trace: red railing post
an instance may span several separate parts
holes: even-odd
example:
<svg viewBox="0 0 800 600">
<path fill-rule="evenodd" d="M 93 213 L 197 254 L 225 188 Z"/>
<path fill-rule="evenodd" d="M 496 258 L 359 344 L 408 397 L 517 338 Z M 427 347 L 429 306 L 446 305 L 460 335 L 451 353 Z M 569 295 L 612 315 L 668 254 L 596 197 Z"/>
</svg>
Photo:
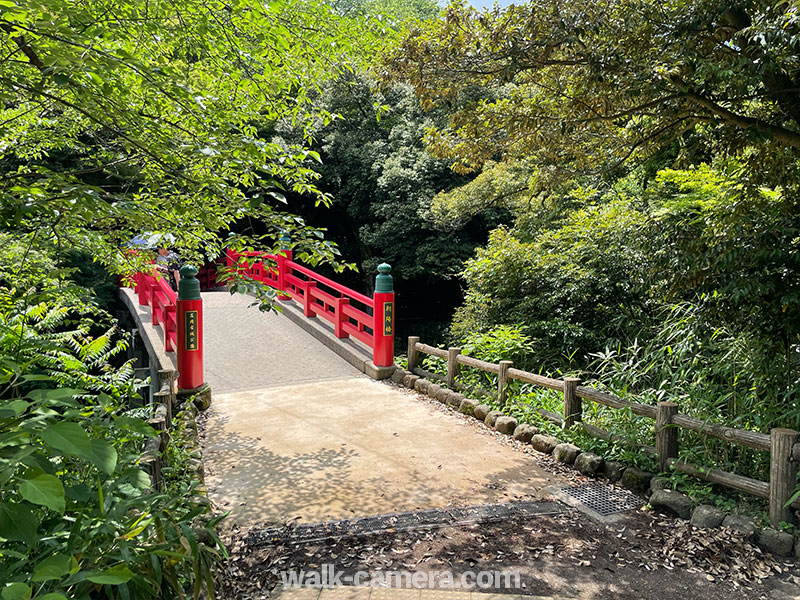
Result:
<svg viewBox="0 0 800 600">
<path fill-rule="evenodd" d="M 293 252 L 289 246 L 291 239 L 285 234 L 280 237 L 281 245 L 281 249 L 276 256 L 277 267 L 278 291 L 285 292 L 278 295 L 278 300 L 288 300 L 292 297 L 285 293 L 287 289 L 286 275 L 290 273 L 290 266 L 287 264 L 293 260 Z"/>
<path fill-rule="evenodd" d="M 393 365 L 395 319 L 394 314 L 394 291 L 390 265 L 384 263 L 378 266 L 379 276 L 377 274 L 375 292 L 373 297 L 374 303 L 374 316 L 373 336 L 374 340 L 373 351 L 373 364 L 378 367 L 389 367 Z"/>
<path fill-rule="evenodd" d="M 147 275 L 143 273 L 139 273 L 137 284 L 137 290 L 139 298 L 139 306 L 148 306 L 148 295 L 150 287 L 150 283 Z"/>
<path fill-rule="evenodd" d="M 305 288 L 305 292 L 303 298 L 303 304 L 304 316 L 310 318 L 316 317 L 316 314 L 312 308 L 312 304 L 314 301 L 312 297 L 312 289 L 316 287 L 316 282 L 310 280 L 306 282 Z"/>
<path fill-rule="evenodd" d="M 335 336 L 338 338 L 348 338 L 349 334 L 344 331 L 343 325 L 348 319 L 344 314 L 342 309 L 344 305 L 349 305 L 350 300 L 348 298 L 340 297 L 335 300 Z"/>
<path fill-rule="evenodd" d="M 186 265 L 180 269 L 179 294 L 176 302 L 177 340 L 177 364 L 179 375 L 178 380 L 179 388 L 186 390 L 193 390 L 203 386 L 203 312 L 199 281 L 196 278 L 198 271 L 194 266 Z"/>
<path fill-rule="evenodd" d="M 151 325 L 157 326 L 161 323 L 159 318 L 160 314 L 160 308 L 157 301 L 156 292 L 151 288 Z"/>
<path fill-rule="evenodd" d="M 176 305 L 171 305 L 165 308 L 164 322 L 163 329 L 164 327 L 165 351 L 168 352 L 174 352 L 175 350 L 172 340 L 172 333 L 176 331 L 177 324 L 176 323 Z M 171 320 L 172 322 L 172 326 L 170 326 Z"/>
</svg>

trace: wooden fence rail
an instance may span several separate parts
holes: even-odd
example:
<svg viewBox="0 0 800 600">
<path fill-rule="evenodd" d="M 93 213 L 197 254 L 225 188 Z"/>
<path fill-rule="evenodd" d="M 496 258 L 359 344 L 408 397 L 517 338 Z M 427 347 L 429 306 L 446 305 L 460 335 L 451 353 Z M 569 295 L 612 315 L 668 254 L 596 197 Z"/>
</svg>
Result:
<svg viewBox="0 0 800 600">
<path fill-rule="evenodd" d="M 676 403 L 660 402 L 656 406 L 629 401 L 610 393 L 580 385 L 580 379 L 569 377 L 554 379 L 514 368 L 511 361 L 502 361 L 498 364 L 486 362 L 461 354 L 462 348 L 441 349 L 420 342 L 419 337 L 411 336 L 408 340 L 408 369 L 412 372 L 419 369 L 419 353 L 438 357 L 447 361 L 447 376 L 440 378 L 450 387 L 454 387 L 462 365 L 498 375 L 497 400 L 504 405 L 507 401 L 506 389 L 508 381 L 516 380 L 561 392 L 564 397 L 563 415 L 559 415 L 541 408 L 536 410 L 539 414 L 565 428 L 580 426 L 589 434 L 606 439 L 619 439 L 612 434 L 592 425 L 582 423 L 583 399 L 615 409 L 626 409 L 635 414 L 655 421 L 653 432 L 656 447 L 640 446 L 643 451 L 656 454 L 660 470 L 665 471 L 671 468 L 699 479 L 757 496 L 768 500 L 770 521 L 773 525 L 794 520 L 790 508 L 800 509 L 800 499 L 786 506 L 797 485 L 797 463 L 800 459 L 800 445 L 797 431 L 775 427 L 769 434 L 732 428 L 678 413 Z M 770 453 L 770 476 L 769 483 L 732 473 L 693 465 L 678 459 L 679 432 L 681 428 L 734 444 Z"/>
</svg>

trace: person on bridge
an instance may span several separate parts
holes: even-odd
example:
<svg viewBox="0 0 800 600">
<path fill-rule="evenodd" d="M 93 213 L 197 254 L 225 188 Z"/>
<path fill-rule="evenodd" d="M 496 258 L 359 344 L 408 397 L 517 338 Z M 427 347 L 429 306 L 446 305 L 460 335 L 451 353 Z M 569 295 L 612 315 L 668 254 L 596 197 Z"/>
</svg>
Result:
<svg viewBox="0 0 800 600">
<path fill-rule="evenodd" d="M 167 275 L 171 287 L 174 291 L 178 291 L 178 284 L 180 280 L 180 275 L 181 261 L 177 253 L 164 246 L 158 247 L 158 255 L 156 258 L 156 268 L 161 272 Z"/>
</svg>

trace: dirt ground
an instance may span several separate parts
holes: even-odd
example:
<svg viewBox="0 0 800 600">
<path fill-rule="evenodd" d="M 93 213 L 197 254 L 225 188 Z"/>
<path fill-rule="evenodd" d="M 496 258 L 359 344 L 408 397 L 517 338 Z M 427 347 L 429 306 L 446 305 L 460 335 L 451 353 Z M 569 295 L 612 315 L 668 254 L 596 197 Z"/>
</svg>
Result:
<svg viewBox="0 0 800 600">
<path fill-rule="evenodd" d="M 697 530 L 682 521 L 650 512 L 637 512 L 613 526 L 597 524 L 572 508 L 564 514 L 422 532 L 388 533 L 364 537 L 353 537 L 299 546 L 284 545 L 264 546 L 246 541 L 251 530 L 237 528 L 228 532 L 227 542 L 232 554 L 219 581 L 220 597 L 229 600 L 272 598 L 280 591 L 280 573 L 291 570 L 316 570 L 331 563 L 335 569 L 351 575 L 357 571 L 451 571 L 456 577 L 467 571 L 519 570 L 523 589 L 488 589 L 479 591 L 533 595 L 547 595 L 596 600 L 681 600 L 698 599 L 753 600 L 757 599 L 784 600 L 800 597 L 800 571 L 794 561 L 764 554 L 740 535 L 727 530 Z"/>
</svg>

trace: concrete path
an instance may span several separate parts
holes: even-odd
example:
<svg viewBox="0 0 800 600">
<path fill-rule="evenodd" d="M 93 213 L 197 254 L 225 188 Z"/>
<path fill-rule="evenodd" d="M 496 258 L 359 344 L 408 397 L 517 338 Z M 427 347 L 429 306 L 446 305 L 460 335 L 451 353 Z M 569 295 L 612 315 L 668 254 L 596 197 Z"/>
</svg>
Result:
<svg viewBox="0 0 800 600">
<path fill-rule="evenodd" d="M 546 497 L 541 489 L 558 481 L 538 467 L 528 456 L 497 440 L 494 436 L 465 422 L 464 418 L 384 383 L 367 378 L 283 316 L 246 308 L 250 299 L 217 293 L 204 295 L 205 315 L 206 378 L 214 395 L 205 430 L 204 455 L 209 496 L 238 523 L 275 523 L 287 519 L 312 522 L 406 511 Z"/>
</svg>

